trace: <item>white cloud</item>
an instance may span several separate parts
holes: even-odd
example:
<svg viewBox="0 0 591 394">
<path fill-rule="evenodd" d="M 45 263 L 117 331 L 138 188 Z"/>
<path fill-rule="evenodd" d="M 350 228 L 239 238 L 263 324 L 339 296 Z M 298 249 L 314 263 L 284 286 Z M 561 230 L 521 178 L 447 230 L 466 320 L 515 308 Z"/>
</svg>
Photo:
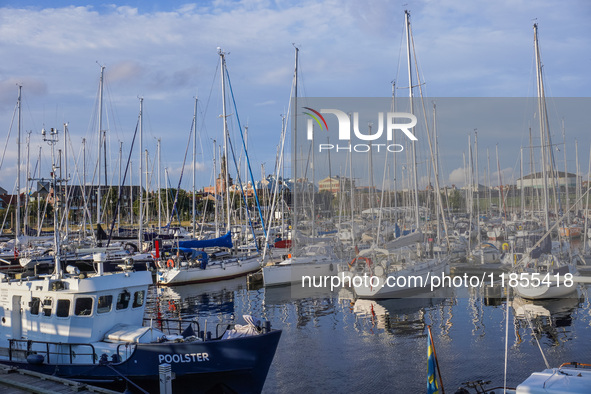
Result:
<svg viewBox="0 0 591 394">
<path fill-rule="evenodd" d="M 279 130 L 279 114 L 284 113 L 288 103 L 293 74 L 294 54 L 292 43 L 300 47 L 300 96 L 390 96 L 390 81 L 396 78 L 399 88 L 407 85 L 403 43 L 403 6 L 384 0 L 371 1 L 362 7 L 355 1 L 286 1 L 244 0 L 239 2 L 220 0 L 209 3 L 190 3 L 172 8 L 164 3 L 152 5 L 153 9 L 112 5 L 54 8 L 0 7 L 0 43 L 5 61 L 0 65 L 0 127 L 8 128 L 16 99 L 16 83 L 22 83 L 26 105 L 25 128 L 34 130 L 70 122 L 73 142 L 85 137 L 96 100 L 99 69 L 96 62 L 106 65 L 109 126 L 129 145 L 137 119 L 139 95 L 144 97 L 151 135 L 163 138 L 163 157 L 178 157 L 184 149 L 193 109 L 193 98 L 197 89 L 206 121 L 199 131 L 207 156 L 213 137 L 221 141 L 218 115 L 221 111 L 218 46 L 228 52 L 227 62 L 240 117 L 251 125 L 250 144 L 257 147 L 251 156 L 271 167 L 279 137 L 269 138 L 269 130 Z M 542 55 L 549 86 L 557 96 L 587 96 L 591 86 L 586 70 L 591 46 L 585 35 L 591 9 L 583 3 L 564 4 L 551 0 L 542 0 L 533 4 L 508 0 L 463 2 L 423 0 L 411 4 L 411 19 L 420 69 L 425 74 L 423 89 L 433 96 L 533 96 L 530 74 L 533 55 L 532 18 L 539 17 Z M 447 177 L 450 183 L 464 184 L 460 153 L 465 144 L 455 135 L 441 143 L 443 156 L 447 155 L 442 167 L 455 168 Z M 510 165 L 517 145 L 524 145 L 519 131 L 507 131 L 501 138 L 506 165 Z M 578 130 L 581 145 L 589 143 L 589 135 Z M 480 125 L 458 125 L 471 130 Z"/>
<path fill-rule="evenodd" d="M 458 187 L 459 187 L 463 186 L 466 182 L 466 172 L 465 168 L 457 168 L 453 170 L 452 170 L 448 178 L 448 182 L 451 187 L 452 184 Z"/>
</svg>

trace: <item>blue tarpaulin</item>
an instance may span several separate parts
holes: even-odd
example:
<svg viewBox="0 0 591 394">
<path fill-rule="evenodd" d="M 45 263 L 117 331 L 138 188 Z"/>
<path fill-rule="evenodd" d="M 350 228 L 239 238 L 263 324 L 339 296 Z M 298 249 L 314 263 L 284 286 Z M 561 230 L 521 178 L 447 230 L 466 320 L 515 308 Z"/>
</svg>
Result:
<svg viewBox="0 0 591 394">
<path fill-rule="evenodd" d="M 228 233 L 221 237 L 212 239 L 204 240 L 193 240 L 179 241 L 178 244 L 179 247 L 192 248 L 201 249 L 199 248 L 218 247 L 222 247 L 231 248 L 233 247 L 231 230 Z"/>
</svg>

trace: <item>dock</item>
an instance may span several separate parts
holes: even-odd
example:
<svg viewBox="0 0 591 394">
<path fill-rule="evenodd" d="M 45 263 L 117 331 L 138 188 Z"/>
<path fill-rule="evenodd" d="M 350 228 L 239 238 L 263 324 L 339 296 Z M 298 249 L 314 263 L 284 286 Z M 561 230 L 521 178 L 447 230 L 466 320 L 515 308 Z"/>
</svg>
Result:
<svg viewBox="0 0 591 394">
<path fill-rule="evenodd" d="M 114 391 L 58 377 L 18 368 L 3 364 L 0 364 L 0 391 L 4 394 L 38 393 L 36 394 L 77 393 L 121 394 L 120 392 Z"/>
</svg>

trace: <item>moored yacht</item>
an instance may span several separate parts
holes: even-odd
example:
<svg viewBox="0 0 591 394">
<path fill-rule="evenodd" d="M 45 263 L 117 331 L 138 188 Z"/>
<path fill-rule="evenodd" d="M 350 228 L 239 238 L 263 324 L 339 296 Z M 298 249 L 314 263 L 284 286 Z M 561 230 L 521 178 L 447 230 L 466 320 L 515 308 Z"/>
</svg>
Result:
<svg viewBox="0 0 591 394">
<path fill-rule="evenodd" d="M 345 261 L 340 259 L 335 252 L 334 247 L 331 243 L 319 243 L 303 247 L 299 256 L 294 256 L 290 255 L 285 259 L 274 264 L 270 263 L 266 265 L 262 268 L 264 286 L 282 285 L 301 282 L 305 276 L 312 277 L 320 277 L 337 274 L 337 266 Z"/>
<path fill-rule="evenodd" d="M 229 231 L 225 236 L 208 240 L 191 240 L 178 242 L 176 255 L 158 262 L 157 281 L 159 285 L 179 285 L 208 282 L 230 279 L 241 276 L 245 276 L 249 273 L 256 271 L 260 268 L 259 253 L 251 251 L 235 253 L 233 251 L 232 235 Z"/>
</svg>

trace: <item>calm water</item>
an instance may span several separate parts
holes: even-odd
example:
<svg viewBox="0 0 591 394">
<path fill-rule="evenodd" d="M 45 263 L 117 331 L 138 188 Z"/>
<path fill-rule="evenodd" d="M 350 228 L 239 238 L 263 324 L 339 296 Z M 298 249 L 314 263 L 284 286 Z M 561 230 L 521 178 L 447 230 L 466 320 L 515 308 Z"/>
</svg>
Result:
<svg viewBox="0 0 591 394">
<path fill-rule="evenodd" d="M 241 315 L 248 314 L 272 321 L 273 327 L 282 329 L 283 333 L 264 388 L 264 393 L 324 393 L 328 392 L 351 393 L 367 392 L 384 393 L 425 393 L 427 378 L 427 325 L 431 325 L 445 389 L 453 393 L 462 382 L 480 379 L 493 381 L 493 385 L 503 385 L 506 300 L 501 288 L 475 289 L 465 288 L 437 290 L 434 298 L 395 299 L 375 302 L 364 300 L 353 301 L 348 291 L 333 292 L 304 290 L 297 286 L 252 290 L 247 290 L 245 278 L 212 284 L 153 289 L 159 304 L 167 316 L 197 316 L 202 326 L 207 322 L 209 331 L 214 331 L 218 322 L 235 315 L 238 323 L 243 323 Z M 588 287 L 580 287 L 572 298 L 532 303 L 509 302 L 509 342 L 508 385 L 514 387 L 534 372 L 546 368 L 534 337 L 538 339 L 551 367 L 572 361 L 591 363 L 591 320 Z M 525 309 L 531 318 L 528 325 Z"/>
</svg>

